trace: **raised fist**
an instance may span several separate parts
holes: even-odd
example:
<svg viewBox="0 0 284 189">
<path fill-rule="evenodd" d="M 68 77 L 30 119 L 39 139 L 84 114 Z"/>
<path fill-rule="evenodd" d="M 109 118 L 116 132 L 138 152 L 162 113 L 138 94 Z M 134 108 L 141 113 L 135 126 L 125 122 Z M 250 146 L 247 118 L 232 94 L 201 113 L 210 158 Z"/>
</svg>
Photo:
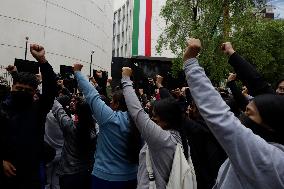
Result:
<svg viewBox="0 0 284 189">
<path fill-rule="evenodd" d="M 162 84 L 163 80 L 163 77 L 159 75 L 157 75 L 156 78 L 156 83 L 158 83 Z"/>
<path fill-rule="evenodd" d="M 230 42 L 226 42 L 222 44 L 221 48 L 224 53 L 230 56 L 236 51 L 233 49 L 231 42 L 230 44 Z"/>
<path fill-rule="evenodd" d="M 57 86 L 58 85 L 62 87 L 64 87 L 64 81 L 62 80 L 58 80 L 57 82 Z"/>
<path fill-rule="evenodd" d="M 237 76 L 237 75 L 233 73 L 229 73 L 228 79 L 227 80 L 228 82 L 233 81 L 235 81 Z"/>
<path fill-rule="evenodd" d="M 162 76 L 158 75 L 156 77 L 156 85 L 159 89 L 160 88 L 162 87 L 162 83 L 164 78 Z"/>
<path fill-rule="evenodd" d="M 196 58 L 198 55 L 202 47 L 201 42 L 199 39 L 191 38 L 190 38 L 187 43 L 188 46 L 187 47 L 184 54 L 183 59 L 184 62 L 189 59 L 192 58 Z"/>
<path fill-rule="evenodd" d="M 123 67 L 122 70 L 122 76 L 130 77 L 132 74 L 132 69 L 128 67 Z"/>
<path fill-rule="evenodd" d="M 13 72 L 17 72 L 17 67 L 12 65 L 9 65 L 9 66 L 5 68 L 9 73 Z"/>
<path fill-rule="evenodd" d="M 74 72 L 79 71 L 81 71 L 83 67 L 83 65 L 78 63 L 77 63 L 73 65 L 73 68 Z"/>
<path fill-rule="evenodd" d="M 43 63 L 47 62 L 45 58 L 45 51 L 44 47 L 41 46 L 37 44 L 31 44 L 30 47 L 30 51 L 32 55 L 39 63 Z"/>
</svg>

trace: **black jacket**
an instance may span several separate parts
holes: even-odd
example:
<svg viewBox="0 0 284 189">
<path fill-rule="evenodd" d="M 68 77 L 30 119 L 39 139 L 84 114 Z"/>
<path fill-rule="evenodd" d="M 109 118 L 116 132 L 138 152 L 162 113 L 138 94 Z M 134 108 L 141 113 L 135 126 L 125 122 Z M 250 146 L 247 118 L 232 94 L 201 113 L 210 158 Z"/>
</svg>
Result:
<svg viewBox="0 0 284 189">
<path fill-rule="evenodd" d="M 229 59 L 229 63 L 234 69 L 238 77 L 242 82 L 248 89 L 251 96 L 256 96 L 261 94 L 265 94 L 269 93 L 270 94 L 274 94 L 275 92 L 272 88 L 264 79 L 256 69 L 248 62 L 238 54 L 235 51 L 235 53 L 231 55 Z"/>
<path fill-rule="evenodd" d="M 1 160 L 6 160 L 12 163 L 16 168 L 16 172 L 17 176 L 12 179 L 17 180 L 13 183 L 21 182 L 21 189 L 25 185 L 31 189 L 32 183 L 39 182 L 39 176 L 40 162 L 44 160 L 43 153 L 43 145 L 44 127 L 47 113 L 49 112 L 53 104 L 54 98 L 56 95 L 56 76 L 50 64 L 45 63 L 40 65 L 40 69 L 42 74 L 42 94 L 39 100 L 33 103 L 31 106 L 24 109 L 20 109 L 15 106 L 11 98 L 9 98 L 1 104 L 0 111 L 0 127 L 1 131 L 0 138 L 0 142 Z"/>
</svg>

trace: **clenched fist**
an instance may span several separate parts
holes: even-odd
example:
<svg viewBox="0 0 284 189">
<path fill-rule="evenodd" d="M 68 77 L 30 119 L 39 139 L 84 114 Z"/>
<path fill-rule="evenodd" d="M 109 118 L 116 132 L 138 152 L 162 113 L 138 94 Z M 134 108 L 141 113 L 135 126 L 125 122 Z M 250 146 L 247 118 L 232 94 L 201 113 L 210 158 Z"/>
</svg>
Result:
<svg viewBox="0 0 284 189">
<path fill-rule="evenodd" d="M 231 81 L 235 81 L 237 77 L 238 76 L 234 73 L 229 73 L 229 75 L 227 81 L 230 82 Z"/>
<path fill-rule="evenodd" d="M 226 54 L 230 56 L 236 51 L 234 50 L 231 43 L 229 42 L 225 42 L 227 43 L 223 43 L 221 47 L 222 51 Z"/>
<path fill-rule="evenodd" d="M 78 63 L 77 63 L 73 65 L 73 68 L 74 72 L 79 71 L 81 71 L 83 67 L 83 65 Z"/>
<path fill-rule="evenodd" d="M 156 86 L 159 88 L 164 87 L 162 86 L 163 78 L 163 77 L 159 75 L 157 75 L 156 78 Z"/>
<path fill-rule="evenodd" d="M 202 47 L 201 42 L 199 39 L 191 38 L 190 38 L 187 43 L 188 46 L 187 47 L 184 54 L 183 59 L 184 62 L 191 58 L 196 58 L 198 55 Z"/>
<path fill-rule="evenodd" d="M 123 67 L 122 70 L 122 76 L 131 77 L 132 73 L 132 69 L 128 67 Z"/>
<path fill-rule="evenodd" d="M 45 58 L 45 51 L 44 47 L 41 46 L 37 44 L 31 44 L 30 47 L 30 51 L 32 55 L 39 63 L 43 63 L 47 62 Z"/>
<path fill-rule="evenodd" d="M 9 65 L 9 66 L 5 68 L 9 73 L 13 72 L 17 72 L 17 67 L 12 65 Z"/>
</svg>

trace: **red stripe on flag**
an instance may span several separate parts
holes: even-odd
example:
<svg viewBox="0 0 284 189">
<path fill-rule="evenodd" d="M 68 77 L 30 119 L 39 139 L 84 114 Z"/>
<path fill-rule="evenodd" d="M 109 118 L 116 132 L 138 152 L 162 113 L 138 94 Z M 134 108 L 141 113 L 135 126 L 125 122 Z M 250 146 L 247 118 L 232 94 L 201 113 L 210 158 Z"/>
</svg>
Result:
<svg viewBox="0 0 284 189">
<path fill-rule="evenodd" d="M 152 0 L 146 0 L 146 13 L 145 30 L 145 56 L 151 56 L 151 41 L 152 19 Z"/>
</svg>

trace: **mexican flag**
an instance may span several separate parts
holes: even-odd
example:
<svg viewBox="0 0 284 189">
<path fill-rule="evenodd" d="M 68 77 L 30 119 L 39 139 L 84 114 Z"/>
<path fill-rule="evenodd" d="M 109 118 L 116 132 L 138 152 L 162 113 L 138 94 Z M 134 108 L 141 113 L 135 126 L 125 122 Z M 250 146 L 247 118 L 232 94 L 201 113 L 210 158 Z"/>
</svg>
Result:
<svg viewBox="0 0 284 189">
<path fill-rule="evenodd" d="M 134 0 L 133 22 L 133 26 L 132 47 L 132 55 L 135 56 L 151 56 L 151 39 L 152 19 L 152 0 Z"/>
</svg>

